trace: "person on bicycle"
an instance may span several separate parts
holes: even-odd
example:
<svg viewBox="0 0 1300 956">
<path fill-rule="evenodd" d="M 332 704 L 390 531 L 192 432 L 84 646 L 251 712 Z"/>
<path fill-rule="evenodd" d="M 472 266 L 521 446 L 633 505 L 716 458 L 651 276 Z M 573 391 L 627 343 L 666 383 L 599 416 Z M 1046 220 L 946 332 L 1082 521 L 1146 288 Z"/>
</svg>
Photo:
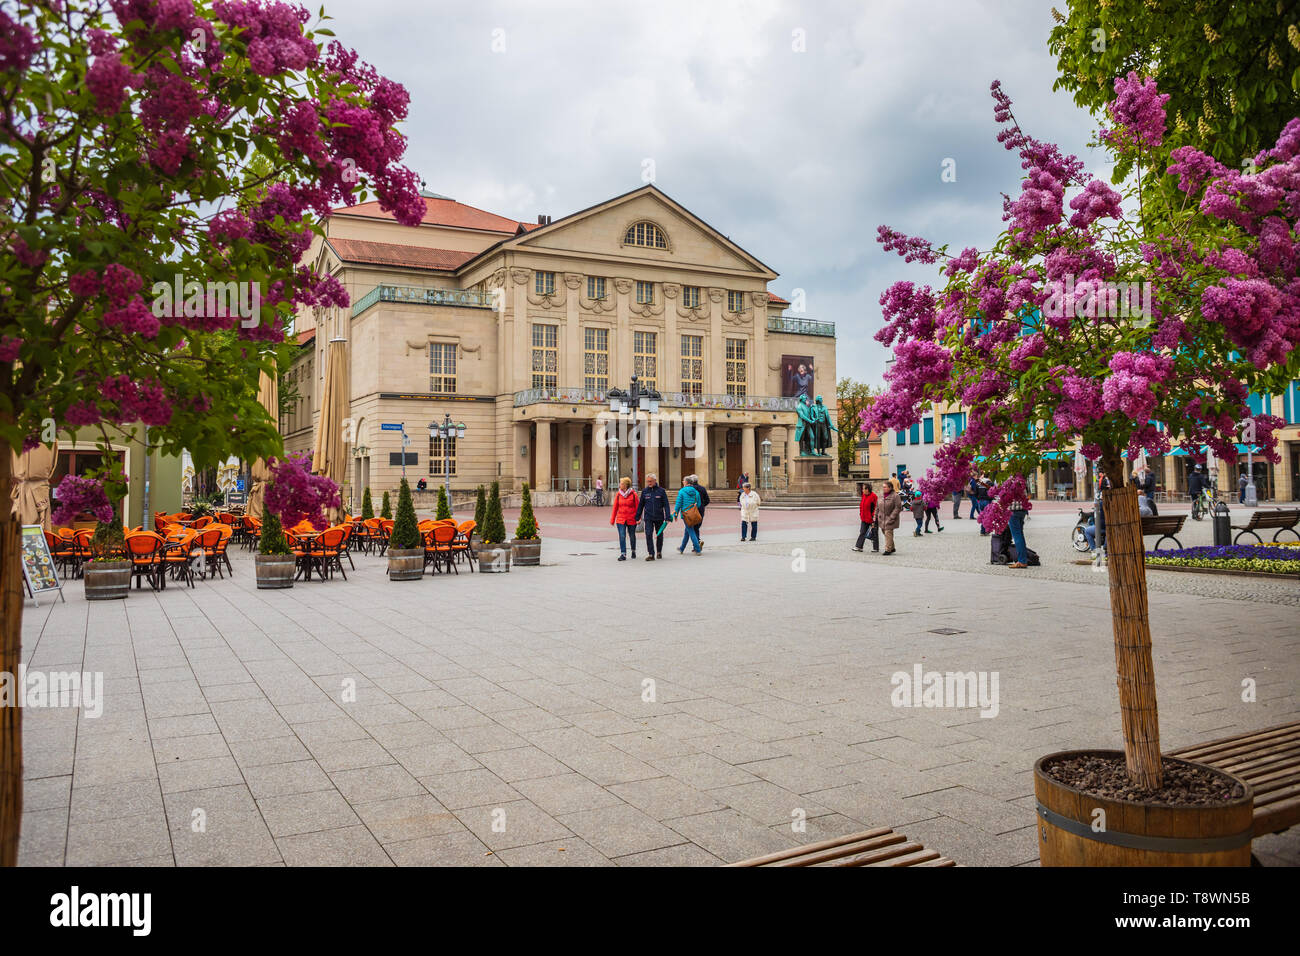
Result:
<svg viewBox="0 0 1300 956">
<path fill-rule="evenodd" d="M 1192 502 L 1193 516 L 1198 518 L 1201 505 L 1201 496 L 1204 490 L 1204 479 L 1201 464 L 1196 464 L 1188 476 L 1188 492 Z"/>
</svg>

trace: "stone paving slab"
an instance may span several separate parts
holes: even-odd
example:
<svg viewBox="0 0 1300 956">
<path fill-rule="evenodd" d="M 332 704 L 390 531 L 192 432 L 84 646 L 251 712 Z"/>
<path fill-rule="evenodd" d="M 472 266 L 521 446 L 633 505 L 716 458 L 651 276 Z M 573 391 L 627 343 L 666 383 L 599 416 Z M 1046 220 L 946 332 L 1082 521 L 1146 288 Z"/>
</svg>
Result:
<svg viewBox="0 0 1300 956">
<path fill-rule="evenodd" d="M 1119 722 L 1105 577 L 1066 563 L 1069 514 L 1036 515 L 1029 534 L 1047 565 L 1030 575 L 979 564 L 988 547 L 970 522 L 951 522 L 942 536 L 901 538 L 895 562 L 847 551 L 856 527 L 832 512 L 819 528 L 794 521 L 772 541 L 741 547 L 718 521 L 703 556 L 618 564 L 611 544 L 546 539 L 543 568 L 388 582 L 382 558 L 359 555 L 347 581 L 300 583 L 290 591 L 256 591 L 249 554 L 234 553 L 234 576 L 90 607 L 72 582 L 66 604 L 26 609 L 23 660 L 31 668 L 103 671 L 104 716 L 53 708 L 26 710 L 24 831 L 19 860 L 26 865 L 717 865 L 877 825 L 897 828 L 963 864 L 1034 865 L 1033 760 L 1054 749 L 1118 745 Z M 1273 586 L 1257 594 L 1226 578 L 1204 591 L 1180 578 L 1169 587 L 1152 583 L 1151 604 L 1162 735 L 1166 749 L 1297 718 L 1300 639 L 1289 591 Z M 892 675 L 922 670 L 998 672 L 998 714 L 986 718 L 975 708 L 894 707 Z M 1300 833 L 1257 840 L 1257 854 L 1268 866 L 1300 864 Z M 1257 703 L 1241 701 L 1246 678 L 1255 681 Z"/>
</svg>

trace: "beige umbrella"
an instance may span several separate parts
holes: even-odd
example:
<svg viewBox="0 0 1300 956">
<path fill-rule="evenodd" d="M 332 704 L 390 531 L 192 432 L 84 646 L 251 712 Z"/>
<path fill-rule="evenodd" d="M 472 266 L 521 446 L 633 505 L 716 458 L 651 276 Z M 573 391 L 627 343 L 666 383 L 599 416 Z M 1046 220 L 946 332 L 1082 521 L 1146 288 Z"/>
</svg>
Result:
<svg viewBox="0 0 1300 956">
<path fill-rule="evenodd" d="M 18 516 L 23 525 L 39 524 L 46 529 L 50 530 L 50 488 L 49 483 L 57 462 L 57 441 L 50 445 L 39 445 L 21 455 L 12 452 L 12 479 L 11 492 L 13 513 Z"/>
<path fill-rule="evenodd" d="M 259 519 L 263 517 L 265 486 L 270 477 L 270 472 L 265 460 L 259 458 L 254 462 L 251 470 L 252 484 L 247 506 L 247 513 Z M 279 422 L 278 406 L 278 380 L 264 370 L 260 374 L 258 396 L 258 400 L 273 420 Z"/>
<path fill-rule="evenodd" d="M 346 354 L 346 339 L 334 338 L 330 342 L 321 401 L 321 411 L 316 436 L 312 467 L 314 473 L 325 476 L 341 486 L 346 473 L 347 463 L 345 459 L 344 422 L 348 414 L 348 400 Z M 330 509 L 329 519 L 336 522 L 340 516 L 339 509 Z"/>
</svg>

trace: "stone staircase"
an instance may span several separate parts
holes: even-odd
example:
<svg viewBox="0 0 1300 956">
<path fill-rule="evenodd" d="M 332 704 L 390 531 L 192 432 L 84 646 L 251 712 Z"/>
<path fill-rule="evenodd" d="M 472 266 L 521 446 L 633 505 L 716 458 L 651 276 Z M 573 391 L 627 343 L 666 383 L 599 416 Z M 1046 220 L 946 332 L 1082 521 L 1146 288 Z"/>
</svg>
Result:
<svg viewBox="0 0 1300 956">
<path fill-rule="evenodd" d="M 765 493 L 760 491 L 763 498 L 762 508 L 776 510 L 809 510 L 855 508 L 860 502 L 859 496 L 852 490 L 841 491 L 837 493 L 804 493 L 785 491 L 770 490 Z"/>
</svg>

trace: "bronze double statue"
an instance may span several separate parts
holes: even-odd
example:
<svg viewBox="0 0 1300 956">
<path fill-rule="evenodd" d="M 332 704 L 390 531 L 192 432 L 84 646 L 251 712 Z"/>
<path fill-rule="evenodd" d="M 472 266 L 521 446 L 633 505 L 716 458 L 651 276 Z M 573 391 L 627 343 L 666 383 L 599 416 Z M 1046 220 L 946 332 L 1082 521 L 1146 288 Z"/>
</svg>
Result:
<svg viewBox="0 0 1300 956">
<path fill-rule="evenodd" d="M 806 396 L 800 395 L 797 410 L 799 420 L 795 435 L 801 456 L 828 457 L 828 448 L 834 443 L 830 433 L 839 431 L 831 422 L 829 412 L 820 395 L 816 397 L 815 403 L 810 404 Z"/>
</svg>

